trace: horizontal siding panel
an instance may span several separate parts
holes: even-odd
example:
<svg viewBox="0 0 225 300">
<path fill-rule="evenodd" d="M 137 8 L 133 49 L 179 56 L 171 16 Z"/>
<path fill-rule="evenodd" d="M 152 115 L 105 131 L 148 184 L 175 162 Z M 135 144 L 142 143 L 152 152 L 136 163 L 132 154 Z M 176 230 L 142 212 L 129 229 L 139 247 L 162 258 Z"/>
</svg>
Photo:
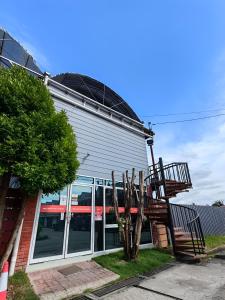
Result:
<svg viewBox="0 0 225 300">
<path fill-rule="evenodd" d="M 76 135 L 78 146 L 78 156 L 80 163 L 78 174 L 83 175 L 111 179 L 111 171 L 114 170 L 117 180 L 121 180 L 122 174 L 125 170 L 131 171 L 132 168 L 135 168 L 137 172 L 141 170 L 147 170 L 147 157 L 145 139 L 143 135 L 136 133 L 112 123 L 111 122 L 72 105 L 59 100 L 55 100 L 56 110 L 65 110 L 68 116 L 70 122 L 74 129 Z M 87 153 L 91 154 L 87 157 L 86 157 Z"/>
<path fill-rule="evenodd" d="M 79 108 L 69 104 L 65 104 L 56 100 L 56 107 L 58 111 L 62 110 L 66 111 L 67 115 L 73 119 L 76 124 L 76 120 L 80 121 L 82 123 L 89 124 L 91 127 L 94 122 L 96 128 L 100 130 L 102 130 L 102 125 L 105 125 L 106 121 L 108 124 L 108 128 L 112 128 L 113 132 L 114 131 L 116 126 L 117 128 L 117 132 L 124 136 L 126 139 L 126 135 L 123 127 L 112 123 L 111 123 L 109 118 L 109 121 L 85 111 Z M 131 133 L 135 136 L 133 137 L 136 138 L 136 133 Z M 138 136 L 137 139 L 138 141 Z"/>
<path fill-rule="evenodd" d="M 118 140 L 118 136 L 121 141 L 126 148 L 130 145 L 130 141 L 129 136 L 126 136 L 126 138 L 118 134 L 116 136 L 116 132 L 114 131 L 113 133 L 111 130 L 110 134 L 110 136 L 108 132 L 104 131 L 101 128 L 101 131 L 96 131 L 95 134 L 98 138 L 99 141 L 104 141 L 110 137 L 115 142 L 114 145 L 117 142 L 121 142 Z M 93 134 L 90 133 L 90 127 L 93 127 L 93 125 L 88 127 L 87 124 L 84 128 L 84 125 L 76 123 L 71 122 L 71 124 L 74 128 L 77 137 L 79 134 L 80 133 L 88 139 L 89 137 L 93 137 Z M 142 140 L 136 141 L 132 140 L 133 144 L 134 142 L 137 143 L 132 146 L 134 152 L 135 151 L 142 151 L 143 149 L 143 145 L 145 145 L 145 143 L 144 139 Z"/>
<path fill-rule="evenodd" d="M 113 162 L 115 161 L 123 164 L 123 162 L 130 162 L 130 159 L 128 158 L 123 158 L 123 160 L 121 160 L 121 154 L 116 152 L 111 151 L 106 149 L 107 151 L 107 153 L 102 152 L 100 156 L 99 153 L 95 147 L 88 146 L 88 152 L 87 151 L 87 147 L 82 147 L 79 143 L 78 148 L 79 156 L 83 158 L 87 153 L 88 153 L 92 156 L 102 159 L 102 158 L 107 159 L 111 159 L 109 160 Z M 132 156 L 133 157 L 131 158 L 135 160 L 141 165 L 145 164 L 146 161 L 142 158 L 136 155 Z"/>
<path fill-rule="evenodd" d="M 132 140 L 131 139 L 129 143 L 123 143 L 123 142 L 122 138 L 118 136 L 118 140 L 115 139 L 110 136 L 110 132 L 108 135 L 109 136 L 104 139 L 100 138 L 97 134 L 92 136 L 90 132 L 88 135 L 83 132 L 78 131 L 76 127 L 74 125 L 73 127 L 76 132 L 77 141 L 81 143 L 83 142 L 87 144 L 93 145 L 97 148 L 101 147 L 99 148 L 105 147 L 108 149 L 113 149 L 115 150 L 120 149 L 120 151 L 124 151 L 127 153 L 133 154 L 138 153 L 139 156 L 141 152 L 142 153 L 145 153 L 146 151 L 145 145 L 143 140 L 143 147 L 139 149 L 138 149 L 132 145 L 134 144 Z"/>
<path fill-rule="evenodd" d="M 130 162 L 123 162 L 115 161 L 114 159 L 114 162 L 108 159 L 99 158 L 95 156 L 91 157 L 91 154 L 86 160 L 82 161 L 82 157 L 80 155 L 80 164 L 82 165 L 86 165 L 99 166 L 103 161 L 104 159 L 104 168 L 110 170 L 120 170 L 125 171 L 125 169 L 130 169 Z M 137 164 L 132 166 L 138 170 L 140 170 L 142 169 L 140 164 Z"/>
</svg>

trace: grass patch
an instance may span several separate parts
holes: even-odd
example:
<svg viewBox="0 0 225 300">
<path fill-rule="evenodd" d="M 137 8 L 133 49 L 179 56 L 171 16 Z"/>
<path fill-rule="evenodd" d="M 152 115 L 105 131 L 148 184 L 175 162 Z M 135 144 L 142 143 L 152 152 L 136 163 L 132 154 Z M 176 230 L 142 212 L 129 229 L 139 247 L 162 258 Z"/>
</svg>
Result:
<svg viewBox="0 0 225 300">
<path fill-rule="evenodd" d="M 150 271 L 159 267 L 166 263 L 167 263 L 173 260 L 173 257 L 169 254 L 165 252 L 155 249 L 144 249 L 139 252 L 138 260 L 134 261 L 128 262 L 124 260 L 123 251 L 101 256 L 94 258 L 95 261 L 102 266 L 120 275 L 120 279 L 125 279 L 139 274 L 143 274 L 145 272 Z"/>
<path fill-rule="evenodd" d="M 29 279 L 26 273 L 22 271 L 20 271 L 16 273 L 11 277 L 9 279 L 9 287 L 7 296 L 7 300 L 38 300 L 39 298 L 34 292 L 29 280 Z"/>
<path fill-rule="evenodd" d="M 206 236 L 205 239 L 206 246 L 208 250 L 211 249 L 216 248 L 216 247 L 224 245 L 225 247 L 225 236 Z"/>
</svg>

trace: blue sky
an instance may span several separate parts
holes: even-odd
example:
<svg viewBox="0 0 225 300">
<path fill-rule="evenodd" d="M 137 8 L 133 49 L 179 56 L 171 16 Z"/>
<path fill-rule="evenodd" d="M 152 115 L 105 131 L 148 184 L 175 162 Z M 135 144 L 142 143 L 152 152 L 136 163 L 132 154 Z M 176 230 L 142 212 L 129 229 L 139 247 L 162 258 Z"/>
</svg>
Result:
<svg viewBox="0 0 225 300">
<path fill-rule="evenodd" d="M 1 3 L 0 20 L 0 25 L 22 43 L 27 50 L 33 54 L 42 70 L 49 71 L 52 75 L 68 71 L 89 75 L 107 84 L 125 99 L 134 109 L 143 121 L 158 122 L 199 116 L 195 114 L 164 117 L 144 117 L 151 115 L 225 108 L 225 19 L 224 15 L 225 7 L 225 1 L 213 0 L 191 0 L 187 1 L 181 0 L 142 0 L 138 1 L 130 0 L 101 0 L 29 1 L 5 1 Z M 221 199 L 225 199 L 225 189 L 222 181 L 224 174 L 225 157 L 223 153 L 225 130 L 224 125 L 225 117 L 220 118 L 179 124 L 160 125 L 153 128 L 156 133 L 155 142 L 156 156 L 163 156 L 165 161 L 178 160 L 188 161 L 193 175 L 194 190 L 187 196 L 183 196 L 176 201 L 186 202 L 209 203 Z M 205 113 L 200 116 L 209 115 L 215 113 Z"/>
</svg>

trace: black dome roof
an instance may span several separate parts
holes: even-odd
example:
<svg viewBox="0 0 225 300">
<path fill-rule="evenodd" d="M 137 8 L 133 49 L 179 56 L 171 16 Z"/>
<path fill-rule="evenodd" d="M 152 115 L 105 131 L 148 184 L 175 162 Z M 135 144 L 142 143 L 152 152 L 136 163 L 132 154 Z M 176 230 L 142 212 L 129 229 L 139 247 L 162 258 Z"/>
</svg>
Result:
<svg viewBox="0 0 225 300">
<path fill-rule="evenodd" d="M 141 122 L 137 115 L 127 103 L 116 93 L 111 89 L 102 83 L 88 76 L 72 73 L 64 73 L 54 76 L 52 79 L 90 98 L 114 110 L 139 122 Z"/>
<path fill-rule="evenodd" d="M 16 40 L 11 37 L 9 33 L 8 33 L 4 30 L 0 28 L 0 55 L 30 69 L 40 74 L 42 74 L 41 70 L 39 68 L 33 58 Z M 0 57 L 0 66 L 10 67 L 11 66 L 9 62 L 3 58 Z"/>
</svg>

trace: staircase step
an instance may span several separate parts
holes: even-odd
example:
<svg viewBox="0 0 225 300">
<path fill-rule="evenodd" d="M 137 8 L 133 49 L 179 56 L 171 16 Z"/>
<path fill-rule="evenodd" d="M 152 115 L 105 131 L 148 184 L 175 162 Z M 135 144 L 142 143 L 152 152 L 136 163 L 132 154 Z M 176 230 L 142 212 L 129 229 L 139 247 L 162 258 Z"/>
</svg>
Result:
<svg viewBox="0 0 225 300">
<path fill-rule="evenodd" d="M 168 210 L 164 208 L 162 209 L 152 209 L 154 210 L 150 209 L 149 211 L 149 214 L 168 214 Z"/>
<path fill-rule="evenodd" d="M 183 227 L 174 227 L 174 231 L 183 231 Z"/>
<path fill-rule="evenodd" d="M 175 247 L 177 250 L 181 249 L 180 250 L 184 249 L 182 250 L 189 249 L 192 251 L 193 251 L 193 244 L 179 244 L 175 243 Z"/>
<path fill-rule="evenodd" d="M 179 252 L 183 252 L 191 254 L 194 254 L 194 249 L 193 248 L 191 249 L 178 249 L 174 250 L 177 252 L 175 253 Z M 200 254 L 203 254 L 204 253 L 204 249 L 202 248 L 200 248 Z M 199 255 L 198 250 L 199 252 L 198 248 L 194 248 L 196 249 L 196 255 Z"/>
<path fill-rule="evenodd" d="M 163 208 L 167 207 L 167 204 L 165 203 L 150 203 L 149 207 L 154 208 Z"/>
<path fill-rule="evenodd" d="M 201 253 L 203 254 L 197 254 L 195 255 L 193 251 L 193 253 L 185 251 L 176 251 L 176 254 L 184 256 L 188 256 L 193 258 L 194 259 L 201 259 L 207 257 L 207 254 Z"/>
<path fill-rule="evenodd" d="M 192 238 L 190 237 L 181 237 L 177 238 L 175 237 L 176 244 L 177 243 L 183 243 L 192 242 Z M 193 238 L 193 241 L 197 241 L 197 239 Z"/>
<path fill-rule="evenodd" d="M 176 236 L 189 236 L 189 233 L 188 233 L 184 231 L 175 231 L 174 234 Z"/>
<path fill-rule="evenodd" d="M 150 216 L 150 220 L 155 221 L 167 221 L 168 223 L 168 218 L 167 217 L 157 216 Z"/>
</svg>

